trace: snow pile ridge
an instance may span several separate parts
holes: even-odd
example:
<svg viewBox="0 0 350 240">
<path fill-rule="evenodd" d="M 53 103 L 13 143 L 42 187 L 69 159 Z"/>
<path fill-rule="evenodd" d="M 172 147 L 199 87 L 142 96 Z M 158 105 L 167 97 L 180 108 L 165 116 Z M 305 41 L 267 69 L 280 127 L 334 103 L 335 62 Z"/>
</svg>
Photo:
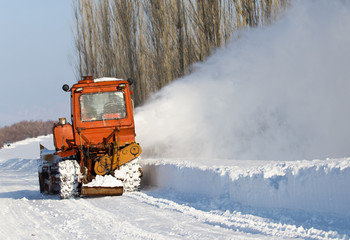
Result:
<svg viewBox="0 0 350 240">
<path fill-rule="evenodd" d="M 161 188 L 173 190 L 180 193 L 185 193 L 205 195 L 213 199 L 223 199 L 227 204 L 234 203 L 239 203 L 246 206 L 269 208 L 276 208 L 296 210 L 304 210 L 312 212 L 335 213 L 347 216 L 350 216 L 350 192 L 347 190 L 350 182 L 350 159 L 329 159 L 325 160 L 278 162 L 269 162 L 255 161 L 255 166 L 246 168 L 234 165 L 235 161 L 232 161 L 233 165 L 224 167 L 216 166 L 199 166 L 195 164 L 189 165 L 185 162 L 183 165 L 177 161 L 159 161 L 147 160 L 143 167 L 145 175 L 143 180 L 145 185 L 154 186 Z"/>
</svg>

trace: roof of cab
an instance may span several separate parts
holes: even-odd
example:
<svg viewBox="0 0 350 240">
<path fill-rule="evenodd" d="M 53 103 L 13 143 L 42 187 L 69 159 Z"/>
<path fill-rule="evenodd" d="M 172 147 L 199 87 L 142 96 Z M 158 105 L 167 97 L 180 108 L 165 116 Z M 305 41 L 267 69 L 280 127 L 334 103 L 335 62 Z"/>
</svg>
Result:
<svg viewBox="0 0 350 240">
<path fill-rule="evenodd" d="M 109 85 L 108 82 L 113 82 L 120 81 L 127 82 L 126 80 L 112 77 L 106 77 L 93 79 L 93 77 L 91 76 L 84 76 L 82 80 L 80 80 L 76 85 L 75 83 L 73 87 L 84 86 L 86 84 L 96 83 L 99 85 Z M 99 82 L 100 84 L 98 84 Z"/>
</svg>

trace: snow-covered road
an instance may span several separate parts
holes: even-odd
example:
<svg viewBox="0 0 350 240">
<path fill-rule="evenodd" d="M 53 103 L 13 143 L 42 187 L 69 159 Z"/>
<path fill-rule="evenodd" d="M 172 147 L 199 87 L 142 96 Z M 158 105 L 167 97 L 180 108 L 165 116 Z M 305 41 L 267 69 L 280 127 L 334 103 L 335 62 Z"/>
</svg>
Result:
<svg viewBox="0 0 350 240">
<path fill-rule="evenodd" d="M 52 136 L 47 136 L 22 141 L 0 150 L 0 239 L 7 239 L 296 239 L 349 239 L 350 233 L 349 195 L 348 191 L 350 163 L 349 159 L 289 162 L 239 161 L 219 161 L 225 165 L 217 166 L 215 161 L 207 162 L 193 160 L 189 161 L 152 159 L 143 160 L 145 174 L 142 191 L 117 197 L 86 198 L 61 200 L 56 196 L 44 196 L 39 193 L 37 175 L 36 162 L 39 152 L 39 143 L 52 147 Z M 304 197 L 292 195 L 304 194 Z"/>
</svg>

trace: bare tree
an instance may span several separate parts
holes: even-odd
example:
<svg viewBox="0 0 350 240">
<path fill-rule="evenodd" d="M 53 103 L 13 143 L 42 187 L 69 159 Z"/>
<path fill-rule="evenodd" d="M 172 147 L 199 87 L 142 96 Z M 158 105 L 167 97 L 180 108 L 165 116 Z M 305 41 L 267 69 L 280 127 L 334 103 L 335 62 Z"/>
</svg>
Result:
<svg viewBox="0 0 350 240">
<path fill-rule="evenodd" d="M 136 104 L 141 104 L 153 92 L 158 90 L 175 79 L 191 72 L 191 67 L 195 62 L 203 61 L 218 48 L 226 45 L 232 37 L 233 33 L 240 28 L 251 27 L 268 24 L 277 17 L 279 11 L 287 6 L 290 0 L 155 0 L 74 0 L 75 30 L 75 45 L 77 53 L 77 65 L 78 79 L 83 75 L 91 75 L 95 77 L 114 76 L 125 78 L 131 77 L 137 80 L 134 87 Z"/>
</svg>

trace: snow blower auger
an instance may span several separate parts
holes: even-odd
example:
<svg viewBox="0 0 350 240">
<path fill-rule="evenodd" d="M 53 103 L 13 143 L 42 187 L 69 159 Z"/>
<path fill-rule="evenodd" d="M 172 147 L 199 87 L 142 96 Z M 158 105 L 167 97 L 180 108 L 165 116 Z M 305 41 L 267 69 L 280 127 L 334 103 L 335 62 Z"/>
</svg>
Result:
<svg viewBox="0 0 350 240">
<path fill-rule="evenodd" d="M 69 198 L 73 196 L 106 196 L 121 195 L 125 192 L 139 190 L 142 173 L 138 160 L 141 153 L 141 147 L 135 141 L 135 130 L 133 114 L 133 103 L 131 96 L 130 85 L 134 82 L 130 79 L 124 80 L 113 78 L 104 78 L 94 79 L 90 75 L 71 87 L 63 84 L 63 91 L 71 91 L 72 124 L 66 122 L 66 118 L 60 118 L 53 128 L 53 134 L 55 150 L 51 151 L 40 145 L 40 158 L 38 164 L 38 169 L 40 192 L 48 194 L 58 194 L 63 198 Z"/>
</svg>

